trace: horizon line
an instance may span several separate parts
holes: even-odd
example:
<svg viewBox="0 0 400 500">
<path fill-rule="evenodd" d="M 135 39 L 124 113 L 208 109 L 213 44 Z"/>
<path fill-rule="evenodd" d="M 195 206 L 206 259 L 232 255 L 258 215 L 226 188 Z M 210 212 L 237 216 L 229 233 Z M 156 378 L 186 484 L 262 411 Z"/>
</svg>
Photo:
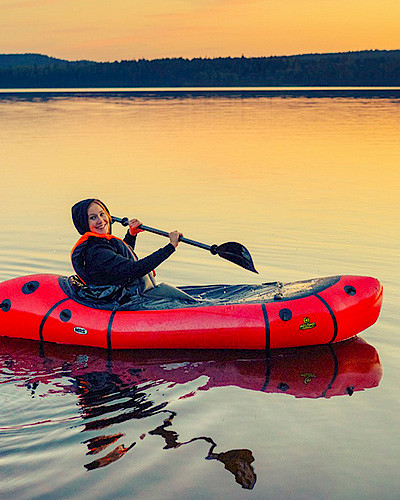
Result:
<svg viewBox="0 0 400 500">
<path fill-rule="evenodd" d="M 98 61 L 91 59 L 81 58 L 83 59 L 67 59 L 38 52 L 4 53 L 0 53 L 0 56 L 38 56 L 47 57 L 51 59 L 55 59 L 72 63 L 77 62 L 111 63 L 119 62 L 148 61 L 170 60 L 177 59 L 181 59 L 189 61 L 199 59 L 213 60 L 218 59 L 260 59 L 294 57 L 325 55 L 352 54 L 368 52 L 399 52 L 400 49 L 362 49 L 360 50 L 355 50 L 332 52 L 311 52 L 291 54 L 274 55 L 264 56 L 247 56 L 243 54 L 240 56 L 196 56 L 192 57 L 174 56 L 147 58 L 142 57 L 129 59 L 119 59 Z"/>
</svg>

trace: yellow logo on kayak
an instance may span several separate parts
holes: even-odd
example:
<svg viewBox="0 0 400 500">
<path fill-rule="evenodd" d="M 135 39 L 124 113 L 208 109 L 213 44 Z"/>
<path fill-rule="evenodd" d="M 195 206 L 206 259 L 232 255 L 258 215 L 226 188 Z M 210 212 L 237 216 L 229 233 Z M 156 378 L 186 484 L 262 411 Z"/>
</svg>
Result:
<svg viewBox="0 0 400 500">
<path fill-rule="evenodd" d="M 303 381 L 305 385 L 309 384 L 312 380 L 314 378 L 316 378 L 316 374 L 312 373 L 300 373 L 300 375 L 303 379 Z"/>
<path fill-rule="evenodd" d="M 305 330 L 314 328 L 316 325 L 316 323 L 314 322 L 310 322 L 310 320 L 308 317 L 304 317 L 303 322 L 304 323 L 299 326 L 300 331 L 301 330 Z"/>
</svg>

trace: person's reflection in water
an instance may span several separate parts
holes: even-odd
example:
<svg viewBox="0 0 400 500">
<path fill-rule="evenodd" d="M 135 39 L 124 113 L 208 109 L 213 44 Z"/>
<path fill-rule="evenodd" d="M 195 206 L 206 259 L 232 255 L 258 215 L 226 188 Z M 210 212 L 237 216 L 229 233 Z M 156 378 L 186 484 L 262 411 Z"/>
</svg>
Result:
<svg viewBox="0 0 400 500">
<path fill-rule="evenodd" d="M 128 448 L 123 444 L 118 446 L 106 455 L 91 462 L 83 466 L 88 470 L 93 470 L 111 464 L 124 456 L 137 442 L 133 442 Z M 115 443 L 119 439 L 125 435 L 121 433 L 117 433 L 118 434 L 100 436 L 89 439 L 83 442 L 87 445 L 89 451 L 85 455 L 93 455 L 99 453 L 104 450 L 109 446 Z"/>
<path fill-rule="evenodd" d="M 99 430 L 134 419 L 141 419 L 159 413 L 167 403 L 156 405 L 149 401 L 145 392 L 136 386 L 123 383 L 119 376 L 111 372 L 91 372 L 75 377 L 73 387 L 78 396 L 79 402 L 82 409 L 82 417 L 85 422 L 83 432 Z M 87 470 L 93 470 L 113 463 L 121 458 L 136 445 L 136 441 L 128 446 L 121 444 L 104 456 L 84 465 Z M 94 455 L 104 450 L 125 435 L 121 433 L 97 436 L 84 441 L 88 448 L 87 455 Z"/>
<path fill-rule="evenodd" d="M 203 436 L 194 438 L 184 442 L 178 442 L 179 434 L 173 430 L 167 430 L 166 428 L 172 426 L 172 422 L 177 413 L 170 411 L 170 416 L 164 420 L 163 424 L 148 433 L 151 435 L 158 435 L 164 438 L 166 445 L 164 449 L 178 448 L 183 445 L 191 443 L 199 440 L 203 440 L 211 444 L 206 460 L 216 460 L 224 464 L 226 470 L 230 471 L 235 477 L 236 482 L 246 489 L 253 489 L 257 477 L 251 464 L 255 461 L 251 451 L 247 449 L 236 449 L 218 453 L 213 453 L 217 445 L 212 438 Z"/>
<path fill-rule="evenodd" d="M 129 450 L 135 446 L 136 442 L 127 447 L 123 444 L 119 445 L 105 456 L 97 459 L 83 466 L 88 470 L 93 470 L 110 464 L 118 460 L 124 456 Z"/>
<path fill-rule="evenodd" d="M 121 433 L 116 433 L 118 434 L 100 436 L 89 439 L 83 442 L 87 444 L 88 450 L 87 455 L 93 455 L 98 453 L 102 451 L 115 442 L 120 438 L 125 435 Z"/>
</svg>

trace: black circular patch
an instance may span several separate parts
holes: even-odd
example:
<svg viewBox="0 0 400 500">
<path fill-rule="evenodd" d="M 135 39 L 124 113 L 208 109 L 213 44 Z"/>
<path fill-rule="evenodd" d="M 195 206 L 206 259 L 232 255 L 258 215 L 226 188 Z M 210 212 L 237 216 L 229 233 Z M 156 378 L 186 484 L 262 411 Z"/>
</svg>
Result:
<svg viewBox="0 0 400 500">
<path fill-rule="evenodd" d="M 356 290 L 353 286 L 349 285 L 346 285 L 344 288 L 345 291 L 348 295 L 353 296 L 356 294 Z"/>
<path fill-rule="evenodd" d="M 281 320 L 285 321 L 289 321 L 292 317 L 292 311 L 286 308 L 285 309 L 281 309 L 279 312 L 279 316 Z"/>
<path fill-rule="evenodd" d="M 25 283 L 22 288 L 22 292 L 25 294 L 30 294 L 34 292 L 38 289 L 39 285 L 39 282 L 37 281 L 31 281 L 26 283 Z"/>
<path fill-rule="evenodd" d="M 11 301 L 9 299 L 5 299 L 1 302 L 0 306 L 0 310 L 1 308 L 4 312 L 8 312 L 10 310 L 11 306 Z"/>
<path fill-rule="evenodd" d="M 66 322 L 70 320 L 72 315 L 71 311 L 69 309 L 65 309 L 60 312 L 60 317 L 61 321 Z"/>
</svg>

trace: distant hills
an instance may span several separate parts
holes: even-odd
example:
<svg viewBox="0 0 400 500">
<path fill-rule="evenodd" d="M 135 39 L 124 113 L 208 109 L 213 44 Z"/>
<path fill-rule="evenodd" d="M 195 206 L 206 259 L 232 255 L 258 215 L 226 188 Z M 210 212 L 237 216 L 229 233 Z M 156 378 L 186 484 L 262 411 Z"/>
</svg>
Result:
<svg viewBox="0 0 400 500">
<path fill-rule="evenodd" d="M 91 61 L 70 61 L 39 54 L 0 54 L 0 88 L 109 87 L 122 87 L 243 86 L 365 86 L 400 86 L 400 50 L 382 51 L 375 50 L 355 52 L 264 57 L 253 57 L 195 58 L 191 59 L 177 58 L 128 60 L 102 63 Z"/>
<path fill-rule="evenodd" d="M 38 54 L 0 54 L 0 69 L 6 68 L 22 66 L 43 66 L 60 63 L 67 63 L 70 61 L 55 58 L 44 55 Z"/>
</svg>

